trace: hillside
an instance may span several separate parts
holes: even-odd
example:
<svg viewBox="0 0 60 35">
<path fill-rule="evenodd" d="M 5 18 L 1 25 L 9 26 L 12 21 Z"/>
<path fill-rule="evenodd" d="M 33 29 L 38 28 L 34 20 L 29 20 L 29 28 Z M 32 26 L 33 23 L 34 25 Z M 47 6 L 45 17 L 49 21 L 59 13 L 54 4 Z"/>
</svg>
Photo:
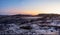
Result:
<svg viewBox="0 0 60 35">
<path fill-rule="evenodd" d="M 0 34 L 18 34 L 22 35 L 20 34 L 27 35 L 30 33 L 31 35 L 35 35 L 33 34 L 31 34 L 35 32 L 35 34 L 36 34 L 40 33 L 41 35 L 41 32 L 43 35 L 44 33 L 46 34 L 46 29 L 48 33 L 50 30 L 50 35 L 51 33 L 55 33 L 60 30 L 58 30 L 60 27 L 60 15 L 56 14 L 39 14 L 35 16 L 29 15 L 23 15 L 17 14 L 19 15 L 0 15 Z M 52 29 L 53 32 L 51 32 L 51 29 Z M 52 28 L 50 27 L 54 27 Z M 43 32 L 44 32 L 43 34 L 42 31 Z M 45 27 L 46 27 L 46 28 L 45 29 Z M 56 29 L 57 29 L 57 30 L 56 31 Z"/>
</svg>

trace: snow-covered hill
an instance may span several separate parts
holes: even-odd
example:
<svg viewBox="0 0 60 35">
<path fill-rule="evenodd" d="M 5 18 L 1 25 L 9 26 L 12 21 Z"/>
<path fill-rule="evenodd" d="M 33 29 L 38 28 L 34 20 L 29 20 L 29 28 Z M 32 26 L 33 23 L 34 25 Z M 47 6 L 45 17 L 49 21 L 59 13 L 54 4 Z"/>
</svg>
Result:
<svg viewBox="0 0 60 35">
<path fill-rule="evenodd" d="M 41 35 L 45 34 L 50 35 L 48 34 L 53 35 L 58 35 L 60 31 L 59 32 L 60 28 L 59 30 L 60 26 L 60 16 L 57 17 L 57 15 L 55 16 L 54 14 L 53 16 L 48 14 L 47 15 L 43 15 L 45 16 L 41 15 L 32 17 L 33 16 L 25 17 L 24 15 L 24 17 L 13 15 L 15 16 L 1 16 L 0 19 L 0 34 L 12 34 L 10 35 L 14 34 L 19 35 L 17 34 L 22 35 Z"/>
</svg>

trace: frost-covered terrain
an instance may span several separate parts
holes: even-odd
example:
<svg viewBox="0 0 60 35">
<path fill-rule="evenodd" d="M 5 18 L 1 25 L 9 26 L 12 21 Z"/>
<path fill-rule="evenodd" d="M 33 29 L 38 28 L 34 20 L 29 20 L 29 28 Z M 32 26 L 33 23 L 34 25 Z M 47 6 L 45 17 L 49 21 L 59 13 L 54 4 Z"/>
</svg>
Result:
<svg viewBox="0 0 60 35">
<path fill-rule="evenodd" d="M 59 33 L 60 31 L 60 16 L 59 15 L 55 15 L 51 14 L 53 15 L 47 14 L 48 15 L 43 14 L 45 15 L 42 14 L 42 15 L 37 16 L 39 15 L 35 16 L 32 17 L 32 16 L 27 17 L 23 16 L 24 17 L 20 16 L 15 16 L 17 15 L 11 16 L 0 16 L 0 34 L 4 34 L 17 35 L 60 35 Z"/>
</svg>

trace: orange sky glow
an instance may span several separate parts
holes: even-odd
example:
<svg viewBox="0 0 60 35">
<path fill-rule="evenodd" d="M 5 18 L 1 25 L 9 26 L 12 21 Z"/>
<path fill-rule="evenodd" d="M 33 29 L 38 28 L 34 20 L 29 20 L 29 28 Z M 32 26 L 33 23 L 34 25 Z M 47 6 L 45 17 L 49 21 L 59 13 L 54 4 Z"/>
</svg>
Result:
<svg viewBox="0 0 60 35">
<path fill-rule="evenodd" d="M 55 14 L 60 14 L 60 1 L 56 0 L 0 0 L 0 15 L 9 15 L 20 14 L 24 14 L 35 15 L 43 13 L 48 14 L 52 13 Z"/>
</svg>

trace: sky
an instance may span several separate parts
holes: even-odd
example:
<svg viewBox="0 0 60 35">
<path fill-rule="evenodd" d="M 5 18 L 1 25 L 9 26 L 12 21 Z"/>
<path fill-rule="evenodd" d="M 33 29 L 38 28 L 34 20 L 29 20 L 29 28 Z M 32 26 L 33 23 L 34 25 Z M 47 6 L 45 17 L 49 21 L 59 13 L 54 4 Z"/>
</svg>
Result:
<svg viewBox="0 0 60 35">
<path fill-rule="evenodd" d="M 60 0 L 0 0 L 0 15 L 8 15 L 21 14 L 26 14 L 35 15 L 43 13 L 47 14 L 47 13 L 51 14 L 50 13 L 56 14 L 60 14 Z"/>
</svg>

